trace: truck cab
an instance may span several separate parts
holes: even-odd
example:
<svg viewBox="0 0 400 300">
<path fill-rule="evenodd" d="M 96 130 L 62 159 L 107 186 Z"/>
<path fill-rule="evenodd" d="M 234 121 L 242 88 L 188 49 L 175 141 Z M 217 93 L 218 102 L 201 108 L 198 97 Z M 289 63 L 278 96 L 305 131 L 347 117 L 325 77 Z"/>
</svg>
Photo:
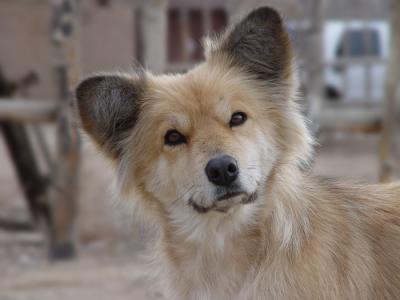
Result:
<svg viewBox="0 0 400 300">
<path fill-rule="evenodd" d="M 385 75 L 386 71 L 385 62 L 389 54 L 389 24 L 385 21 L 329 21 L 324 24 L 323 33 L 324 63 L 324 78 L 326 95 L 328 100 L 355 103 L 359 102 L 370 103 L 375 103 L 381 101 L 384 96 Z"/>
</svg>

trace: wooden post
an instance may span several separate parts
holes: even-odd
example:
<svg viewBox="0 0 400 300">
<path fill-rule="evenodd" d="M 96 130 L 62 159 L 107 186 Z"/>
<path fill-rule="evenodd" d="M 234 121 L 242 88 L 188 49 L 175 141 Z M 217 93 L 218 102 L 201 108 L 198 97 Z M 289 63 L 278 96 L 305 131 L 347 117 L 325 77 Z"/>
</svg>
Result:
<svg viewBox="0 0 400 300">
<path fill-rule="evenodd" d="M 167 42 L 166 38 L 167 38 L 167 0 L 142 0 L 139 7 L 140 11 L 139 18 L 140 28 L 142 32 L 140 34 L 142 41 L 142 64 L 147 68 L 156 73 L 165 71 L 166 65 L 167 50 L 166 48 Z"/>
<path fill-rule="evenodd" d="M 400 0 L 392 0 L 391 4 L 390 17 L 391 30 L 390 41 L 390 56 L 387 65 L 385 104 L 383 120 L 383 128 L 380 145 L 380 182 L 387 182 L 392 180 L 394 171 L 394 148 L 395 132 L 396 108 L 396 96 L 398 87 L 400 83 Z"/>
<path fill-rule="evenodd" d="M 312 0 L 309 6 L 309 12 L 311 23 L 308 34 L 309 34 L 309 42 L 307 47 L 306 60 L 306 70 L 308 74 L 307 91 L 306 97 L 308 102 L 307 105 L 308 109 L 307 113 L 308 117 L 312 122 L 312 126 L 311 130 L 315 133 L 319 131 L 321 109 L 324 96 L 323 81 L 324 68 L 323 55 L 323 38 L 322 34 L 325 15 L 325 0 Z"/>
<path fill-rule="evenodd" d="M 73 116 L 73 90 L 79 79 L 78 62 L 77 35 L 77 7 L 74 0 L 52 0 L 53 12 L 52 35 L 55 63 L 55 72 L 59 87 L 60 109 L 57 118 L 57 157 L 55 166 L 52 176 L 53 183 L 49 192 L 50 198 L 52 223 L 50 229 L 50 256 L 54 259 L 66 259 L 74 257 L 76 252 L 75 245 L 76 239 L 75 228 L 77 209 L 78 181 L 78 171 L 80 152 L 80 143 L 77 128 Z"/>
</svg>

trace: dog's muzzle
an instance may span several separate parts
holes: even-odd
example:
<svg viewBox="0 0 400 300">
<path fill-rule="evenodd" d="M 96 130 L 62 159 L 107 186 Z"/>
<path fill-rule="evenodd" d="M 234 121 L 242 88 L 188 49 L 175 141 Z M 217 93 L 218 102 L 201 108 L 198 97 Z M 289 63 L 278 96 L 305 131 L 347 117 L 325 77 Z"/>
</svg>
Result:
<svg viewBox="0 0 400 300">
<path fill-rule="evenodd" d="M 210 183 L 212 183 L 215 189 L 214 198 L 210 204 L 205 205 L 195 199 L 191 198 L 188 203 L 193 207 L 193 209 L 200 213 L 205 213 L 211 210 L 214 210 L 220 212 L 227 212 L 230 208 L 239 204 L 247 204 L 255 201 L 257 197 L 257 192 L 250 193 L 242 187 L 239 181 L 239 167 L 236 159 L 228 155 L 220 155 L 208 161 L 208 162 L 205 168 L 205 172 Z"/>
</svg>

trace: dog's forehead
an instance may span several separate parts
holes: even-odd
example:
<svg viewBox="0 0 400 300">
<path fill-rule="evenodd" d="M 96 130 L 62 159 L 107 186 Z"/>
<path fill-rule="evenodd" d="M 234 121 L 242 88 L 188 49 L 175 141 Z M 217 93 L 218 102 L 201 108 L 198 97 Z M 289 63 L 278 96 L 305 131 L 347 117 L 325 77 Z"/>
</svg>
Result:
<svg viewBox="0 0 400 300">
<path fill-rule="evenodd" d="M 230 100 L 232 97 L 232 91 L 224 88 L 224 85 L 220 82 L 213 82 L 208 78 L 201 78 L 198 76 L 192 76 L 192 74 L 187 74 L 182 76 L 166 76 L 155 78 L 150 91 L 152 102 L 152 107 L 158 112 L 165 114 L 174 114 L 181 118 L 185 115 L 192 116 L 222 112 L 228 109 L 230 104 Z"/>
<path fill-rule="evenodd" d="M 182 119 L 185 115 L 190 118 L 199 117 L 206 115 L 223 115 L 231 110 L 232 103 L 236 99 L 240 98 L 240 93 L 239 83 L 235 78 L 231 78 L 227 72 L 223 72 L 210 68 L 200 68 L 183 75 L 164 75 L 153 78 L 150 90 L 153 106 L 156 111 L 170 115 L 173 114 Z"/>
</svg>

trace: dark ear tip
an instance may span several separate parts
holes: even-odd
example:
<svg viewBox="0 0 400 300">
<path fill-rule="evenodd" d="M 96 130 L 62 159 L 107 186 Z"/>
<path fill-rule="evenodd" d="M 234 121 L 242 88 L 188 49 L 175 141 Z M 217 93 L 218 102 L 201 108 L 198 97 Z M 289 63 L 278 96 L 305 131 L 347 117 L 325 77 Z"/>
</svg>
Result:
<svg viewBox="0 0 400 300">
<path fill-rule="evenodd" d="M 106 80 L 106 76 L 99 75 L 95 76 L 94 76 L 83 79 L 77 86 L 75 90 L 75 97 L 78 101 L 78 102 L 83 100 L 87 98 L 88 95 L 95 92 L 95 90 L 99 85 L 100 84 Z"/>
<path fill-rule="evenodd" d="M 256 9 L 249 13 L 247 17 L 248 20 L 252 20 L 260 22 L 271 22 L 279 24 L 282 23 L 282 19 L 280 13 L 276 10 L 273 8 L 267 6 L 263 6 Z"/>
</svg>

